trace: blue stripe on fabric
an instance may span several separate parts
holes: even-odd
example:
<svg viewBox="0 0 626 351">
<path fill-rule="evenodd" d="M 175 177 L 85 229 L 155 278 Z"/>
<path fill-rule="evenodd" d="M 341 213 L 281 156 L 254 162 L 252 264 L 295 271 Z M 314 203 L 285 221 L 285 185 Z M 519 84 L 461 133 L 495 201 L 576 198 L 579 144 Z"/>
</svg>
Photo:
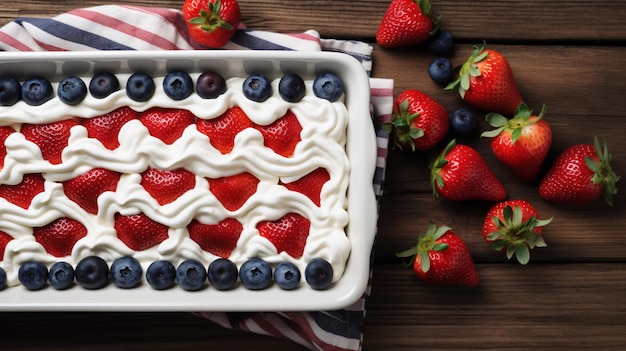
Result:
<svg viewBox="0 0 626 351">
<path fill-rule="evenodd" d="M 364 318 L 364 311 L 337 310 L 339 311 L 313 312 L 309 312 L 312 317 L 320 328 L 332 334 L 352 339 L 361 339 L 361 329 Z"/>
<path fill-rule="evenodd" d="M 23 26 L 24 21 L 52 35 L 62 39 L 68 41 L 95 48 L 101 50 L 135 50 L 131 47 L 129 47 L 101 36 L 80 29 L 52 19 L 27 18 L 19 19 L 14 21 Z"/>
<path fill-rule="evenodd" d="M 292 51 L 292 49 L 254 36 L 249 34 L 250 30 L 240 29 L 235 32 L 231 38 L 231 42 L 249 49 L 256 50 L 273 50 Z"/>
</svg>

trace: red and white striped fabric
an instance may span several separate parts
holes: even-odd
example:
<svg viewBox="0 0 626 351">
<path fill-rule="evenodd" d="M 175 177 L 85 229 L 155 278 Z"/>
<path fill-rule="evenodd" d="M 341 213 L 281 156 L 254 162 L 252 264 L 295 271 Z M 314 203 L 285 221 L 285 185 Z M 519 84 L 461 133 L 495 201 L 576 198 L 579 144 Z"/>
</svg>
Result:
<svg viewBox="0 0 626 351">
<path fill-rule="evenodd" d="M 105 5 L 88 8 L 81 8 L 50 18 L 18 18 L 0 28 L 0 49 L 6 51 L 75 51 L 98 50 L 184 50 L 205 49 L 190 39 L 181 12 L 175 9 L 114 5 Z M 362 328 L 370 287 L 354 305 L 341 310 L 312 312 L 230 313 L 226 312 L 214 313 L 199 312 L 195 314 L 225 327 L 284 338 L 314 350 L 360 350 L 363 342 Z M 242 26 L 236 32 L 231 41 L 224 49 L 229 50 L 261 50 L 334 51 L 346 53 L 358 59 L 370 75 L 372 66 L 371 46 L 365 43 L 321 38 L 315 30 L 292 34 L 287 34 L 249 29 Z M 393 79 L 370 78 L 373 123 L 377 132 L 378 154 L 377 170 L 373 182 L 378 197 L 382 196 L 388 140 L 388 135 L 379 127 L 382 123 L 390 120 L 393 100 Z"/>
</svg>

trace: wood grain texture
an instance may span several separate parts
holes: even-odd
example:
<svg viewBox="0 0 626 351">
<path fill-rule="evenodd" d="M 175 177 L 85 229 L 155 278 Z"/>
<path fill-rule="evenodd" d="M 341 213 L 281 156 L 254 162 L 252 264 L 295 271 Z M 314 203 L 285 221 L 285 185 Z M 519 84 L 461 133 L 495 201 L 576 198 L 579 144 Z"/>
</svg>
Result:
<svg viewBox="0 0 626 351">
<path fill-rule="evenodd" d="M 543 234 L 549 247 L 534 249 L 528 266 L 508 262 L 503 253 L 491 251 L 482 238 L 481 225 L 490 203 L 451 203 L 434 199 L 429 188 L 428 153 L 390 152 L 375 251 L 373 287 L 364 328 L 365 338 L 364 350 L 466 350 L 470 349 L 515 350 L 623 350 L 626 343 L 626 212 L 624 192 L 618 194 L 613 208 L 600 202 L 580 207 L 559 206 L 540 200 L 536 185 L 516 181 L 491 153 L 488 140 L 474 136 L 457 139 L 476 148 L 504 184 L 511 198 L 526 198 L 538 208 L 543 216 L 555 216 Z M 443 16 L 443 26 L 454 34 L 458 45 L 450 57 L 456 66 L 462 63 L 476 44 L 484 43 L 502 52 L 509 60 L 524 99 L 537 112 L 544 103 L 548 109 L 546 119 L 552 126 L 555 138 L 546 164 L 569 145 L 592 142 L 595 135 L 605 138 L 613 155 L 613 167 L 620 174 L 626 173 L 626 98 L 626 28 L 623 18 L 626 13 L 626 1 L 550 0 L 481 0 L 475 1 L 431 0 L 435 12 Z M 240 331 L 227 330 L 188 313 L 0 313 L 0 350 L 186 350 L 208 349 L 303 350 L 290 342 Z M 328 1 L 293 1 L 239 0 L 244 22 L 251 28 L 291 33 L 315 28 L 325 38 L 356 39 L 374 43 L 376 29 L 389 0 Z M 396 259 L 394 253 L 413 245 L 419 232 L 424 231 L 429 220 L 451 226 L 469 245 L 482 281 L 476 289 L 426 287 Z M 450 112 L 465 105 L 459 97 L 431 81 L 425 72 L 433 56 L 420 47 L 385 51 L 374 44 L 374 76 L 395 79 L 395 94 L 412 87 L 430 94 Z M 57 0 L 48 2 L 34 1 L 7 2 L 0 9 L 0 26 L 20 16 L 50 17 L 78 7 L 85 7 L 109 3 L 100 1 Z M 183 0 L 131 1 L 125 4 L 179 8 Z M 480 121 L 480 131 L 488 129 L 487 123 Z"/>
</svg>

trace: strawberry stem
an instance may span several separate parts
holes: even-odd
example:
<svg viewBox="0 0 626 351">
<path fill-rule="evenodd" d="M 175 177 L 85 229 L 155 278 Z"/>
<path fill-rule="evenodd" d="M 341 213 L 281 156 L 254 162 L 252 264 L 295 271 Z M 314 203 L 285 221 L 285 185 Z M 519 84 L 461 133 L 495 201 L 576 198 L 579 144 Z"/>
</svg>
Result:
<svg viewBox="0 0 626 351">
<path fill-rule="evenodd" d="M 419 113 L 411 113 L 409 110 L 409 100 L 407 99 L 401 102 L 397 111 L 393 113 L 392 121 L 383 124 L 382 126 L 383 130 L 389 134 L 393 134 L 394 146 L 396 146 L 402 150 L 403 146 L 409 145 L 412 151 L 415 151 L 415 145 L 414 140 L 424 136 L 424 131 L 419 128 L 415 128 L 412 123 L 419 115 Z"/>
<path fill-rule="evenodd" d="M 443 251 L 449 248 L 448 244 L 436 241 L 451 229 L 447 226 L 442 226 L 438 227 L 431 221 L 429 221 L 429 225 L 425 233 L 421 234 L 418 239 L 418 244 L 406 250 L 396 253 L 396 256 L 403 259 L 403 263 L 405 267 L 410 267 L 417 258 L 423 272 L 427 272 L 430 268 L 430 260 L 428 254 L 431 251 Z M 404 260 L 409 257 L 409 260 Z"/>
<path fill-rule="evenodd" d="M 227 30 L 232 30 L 233 28 L 229 23 L 220 16 L 221 4 L 221 0 L 216 0 L 218 1 L 208 3 L 208 11 L 204 9 L 199 11 L 199 16 L 193 18 L 189 20 L 189 23 L 199 25 L 202 30 L 209 32 L 213 31 L 219 28 L 223 28 Z"/>
<path fill-rule="evenodd" d="M 603 198 L 608 205 L 613 206 L 614 195 L 618 194 L 618 190 L 616 183 L 620 180 L 621 176 L 617 175 L 613 170 L 610 164 L 613 156 L 608 152 L 608 148 L 605 140 L 603 140 L 601 144 L 599 140 L 596 136 L 594 142 L 594 147 L 599 161 L 594 161 L 591 157 L 586 157 L 585 160 L 587 167 L 594 172 L 594 174 L 591 180 L 595 185 L 602 184 L 603 188 Z"/>
<path fill-rule="evenodd" d="M 525 265 L 530 261 L 530 249 L 547 246 L 542 236 L 535 231 L 536 228 L 543 227 L 549 224 L 553 218 L 542 220 L 534 216 L 523 222 L 523 213 L 521 207 L 507 205 L 503 210 L 501 219 L 497 216 L 493 216 L 492 220 L 496 226 L 497 230 L 488 234 L 487 239 L 491 241 L 490 246 L 494 251 L 500 251 L 506 248 L 506 255 L 508 259 L 515 257 L 521 265 Z"/>
</svg>

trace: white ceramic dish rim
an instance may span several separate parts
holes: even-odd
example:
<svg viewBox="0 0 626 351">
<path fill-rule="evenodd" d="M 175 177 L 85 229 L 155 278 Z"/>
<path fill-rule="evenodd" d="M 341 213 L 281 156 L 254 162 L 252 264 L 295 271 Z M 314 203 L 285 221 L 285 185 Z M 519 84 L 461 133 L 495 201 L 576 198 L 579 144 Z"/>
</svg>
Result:
<svg viewBox="0 0 626 351">
<path fill-rule="evenodd" d="M 274 285 L 263 291 L 251 291 L 241 287 L 228 291 L 222 291 L 209 287 L 197 292 L 188 292 L 178 287 L 163 291 L 154 290 L 147 284 L 128 290 L 117 288 L 112 284 L 100 290 L 88 290 L 78 287 L 63 291 L 57 291 L 50 287 L 37 291 L 29 291 L 20 286 L 0 290 L 0 311 L 305 311 L 342 309 L 354 303 L 363 296 L 370 278 L 370 260 L 377 227 L 377 206 L 372 183 L 376 164 L 376 139 L 369 108 L 370 99 L 369 80 L 361 64 L 354 58 L 346 54 L 326 52 L 250 51 L 106 51 L 102 52 L 60 52 L 4 53 L 0 56 L 0 74 L 6 74 L 7 70 L 27 76 L 48 75 L 55 70 L 55 78 L 79 73 L 83 69 L 92 70 L 95 65 L 110 65 L 119 67 L 121 73 L 125 70 L 169 70 L 178 68 L 215 69 L 226 76 L 239 76 L 252 73 L 262 73 L 274 78 L 291 71 L 307 75 L 328 71 L 338 74 L 345 84 L 349 122 L 347 138 L 347 152 L 351 162 L 350 184 L 348 191 L 348 208 L 350 223 L 346 231 L 353 247 L 343 277 L 328 290 L 316 291 L 305 285 L 294 291 L 284 291 Z"/>
</svg>

